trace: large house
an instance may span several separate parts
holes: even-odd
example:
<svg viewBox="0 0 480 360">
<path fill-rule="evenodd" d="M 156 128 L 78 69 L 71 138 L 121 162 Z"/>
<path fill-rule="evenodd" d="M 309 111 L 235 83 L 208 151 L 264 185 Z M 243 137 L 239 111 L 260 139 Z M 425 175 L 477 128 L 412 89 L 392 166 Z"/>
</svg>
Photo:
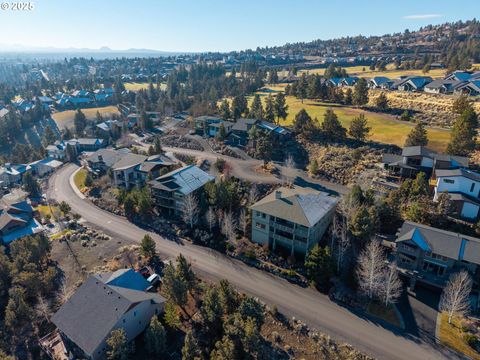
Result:
<svg viewBox="0 0 480 360">
<path fill-rule="evenodd" d="M 387 77 L 378 76 L 370 79 L 369 79 L 367 84 L 369 88 L 374 89 L 390 89 L 394 81 Z"/>
<path fill-rule="evenodd" d="M 107 171 L 125 155 L 131 152 L 127 149 L 122 149 L 118 150 L 110 149 L 100 149 L 86 157 L 85 160 L 89 170 L 93 173 L 97 175 L 101 175 L 107 173 Z"/>
<path fill-rule="evenodd" d="M 256 119 L 246 118 L 239 118 L 233 125 L 232 130 L 228 138 L 230 142 L 234 145 L 243 146 L 247 145 L 249 132 L 254 126 L 258 129 L 266 132 L 271 133 L 279 137 L 285 138 L 291 135 L 290 131 L 282 127 L 266 121 Z"/>
<path fill-rule="evenodd" d="M 423 146 L 411 146 L 403 148 L 401 155 L 387 153 L 383 155 L 382 162 L 385 168 L 389 171 L 391 175 L 398 176 L 404 178 L 415 177 L 419 172 L 423 172 L 430 176 L 435 169 L 445 169 L 468 168 L 468 158 L 464 157 L 444 154 L 440 154 Z"/>
<path fill-rule="evenodd" d="M 480 239 L 411 222 L 406 221 L 399 230 L 395 242 L 395 255 L 398 266 L 401 272 L 410 278 L 413 284 L 417 281 L 425 283 L 439 288 L 443 287 L 451 274 L 464 269 L 468 270 L 474 277 L 476 283 L 478 279 L 478 265 L 480 265 Z"/>
<path fill-rule="evenodd" d="M 30 204 L 25 201 L 21 201 L 13 204 L 0 204 L 0 243 L 8 244 L 22 237 L 38 234 L 44 231 L 44 229 L 34 217 L 34 211 Z"/>
<path fill-rule="evenodd" d="M 457 87 L 463 84 L 463 82 L 461 81 L 456 80 L 436 79 L 428 84 L 424 87 L 424 91 L 427 93 L 440 94 L 451 94 L 455 91 Z"/>
<path fill-rule="evenodd" d="M 114 183 L 116 187 L 124 188 L 128 190 L 136 186 L 142 186 L 146 183 L 147 179 L 153 179 L 160 175 L 160 169 L 172 166 L 174 163 L 168 158 L 162 155 L 156 155 L 148 157 L 147 156 L 130 153 L 126 153 L 121 155 L 119 160 L 115 162 L 111 168 L 112 168 Z"/>
<path fill-rule="evenodd" d="M 0 166 L 0 186 L 4 186 L 8 187 L 20 184 L 22 180 L 23 175 L 28 171 L 28 166 L 24 164 L 20 164 L 14 165 L 7 162 L 4 166 Z"/>
<path fill-rule="evenodd" d="M 480 206 L 480 174 L 464 168 L 459 168 L 457 169 L 437 169 L 434 174 L 436 182 L 434 200 L 438 199 L 439 194 L 444 193 L 448 193 L 449 196 L 454 209 L 454 215 L 471 221 L 478 219 Z"/>
<path fill-rule="evenodd" d="M 162 176 L 148 183 L 156 206 L 161 209 L 178 216 L 182 215 L 183 211 L 185 197 L 191 194 L 194 195 L 200 191 L 205 184 L 214 180 L 214 177 L 205 172 L 196 166 L 190 165 L 173 171 Z"/>
<path fill-rule="evenodd" d="M 232 122 L 223 120 L 222 118 L 211 116 L 201 116 L 194 119 L 195 125 L 195 132 L 200 135 L 210 137 L 215 137 L 219 132 L 222 126 L 223 126 L 225 130 L 225 134 L 228 135 L 232 129 L 234 124 Z"/>
<path fill-rule="evenodd" d="M 396 85 L 399 91 L 414 92 L 416 92 L 423 91 L 425 86 L 431 82 L 432 82 L 432 78 L 431 77 L 423 76 L 411 76 L 404 78 L 401 82 Z"/>
<path fill-rule="evenodd" d="M 274 250 L 281 248 L 287 250 L 291 255 L 298 254 L 305 255 L 313 246 L 319 242 L 333 219 L 338 199 L 313 189 L 297 187 L 293 189 L 283 187 L 273 192 L 251 206 L 252 214 L 252 241 L 262 245 L 266 245 Z"/>
<path fill-rule="evenodd" d="M 80 139 L 62 140 L 57 140 L 54 144 L 48 145 L 46 149 L 49 158 L 51 158 L 62 161 L 69 160 L 73 160 L 68 158 L 69 147 L 72 155 L 75 156 L 82 152 L 92 152 L 97 150 L 106 146 L 106 142 L 102 139 L 96 138 L 78 138 Z"/>
<path fill-rule="evenodd" d="M 162 314 L 166 300 L 157 293 L 147 291 L 150 285 L 140 274 L 130 269 L 125 269 L 109 273 L 103 273 L 90 276 L 60 308 L 52 317 L 51 321 L 57 327 L 60 337 L 60 341 L 64 342 L 66 349 L 71 352 L 74 358 L 84 358 L 92 360 L 105 358 L 107 347 L 106 340 L 110 337 L 112 330 L 123 329 L 129 342 L 135 339 L 148 325 L 152 317 Z"/>
</svg>

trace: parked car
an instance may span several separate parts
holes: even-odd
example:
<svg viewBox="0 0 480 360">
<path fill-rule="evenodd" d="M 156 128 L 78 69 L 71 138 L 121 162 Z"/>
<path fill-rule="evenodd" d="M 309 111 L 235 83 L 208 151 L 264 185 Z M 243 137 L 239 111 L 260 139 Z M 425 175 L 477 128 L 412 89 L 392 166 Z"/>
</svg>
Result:
<svg viewBox="0 0 480 360">
<path fill-rule="evenodd" d="M 157 286 L 161 281 L 161 276 L 155 273 L 151 275 L 147 278 L 147 280 L 151 285 L 152 286 Z"/>
</svg>

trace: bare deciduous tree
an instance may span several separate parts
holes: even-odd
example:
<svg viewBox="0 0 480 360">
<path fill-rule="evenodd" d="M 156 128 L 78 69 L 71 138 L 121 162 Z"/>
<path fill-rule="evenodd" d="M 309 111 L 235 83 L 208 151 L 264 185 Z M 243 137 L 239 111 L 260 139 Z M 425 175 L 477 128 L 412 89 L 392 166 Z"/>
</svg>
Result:
<svg viewBox="0 0 480 360">
<path fill-rule="evenodd" d="M 346 221 L 344 217 L 340 220 L 338 216 L 335 216 L 332 226 L 332 242 L 331 247 L 333 251 L 336 263 L 337 272 L 339 274 L 344 267 L 346 263 L 347 252 L 350 247 L 350 239 L 348 235 L 348 231 Z"/>
<path fill-rule="evenodd" d="M 196 198 L 193 194 L 189 194 L 184 197 L 183 205 L 182 206 L 182 219 L 183 219 L 185 223 L 189 224 L 190 228 L 193 228 L 193 225 L 196 224 L 198 217 L 199 210 L 198 206 L 198 202 Z"/>
<path fill-rule="evenodd" d="M 403 285 L 399 277 L 396 263 L 392 263 L 391 265 L 387 266 L 384 271 L 384 282 L 382 291 L 383 295 L 383 300 L 386 306 L 397 302 L 402 293 Z"/>
<path fill-rule="evenodd" d="M 442 293 L 440 304 L 440 311 L 446 312 L 448 315 L 448 322 L 450 325 L 454 316 L 465 317 L 468 313 L 470 309 L 470 299 L 469 299 L 472 288 L 472 281 L 471 277 L 465 269 L 459 272 L 451 275 L 447 284 Z"/>
<path fill-rule="evenodd" d="M 58 302 L 59 300 L 60 304 L 64 304 L 70 298 L 73 293 L 73 291 L 68 289 L 68 287 L 66 283 L 64 282 L 62 282 L 59 288 L 58 295 Z"/>
<path fill-rule="evenodd" d="M 251 188 L 248 197 L 248 203 L 251 205 L 255 203 L 258 199 L 258 189 L 256 185 L 254 183 Z"/>
<path fill-rule="evenodd" d="M 205 216 L 209 227 L 210 233 L 216 224 L 216 216 L 215 212 L 212 207 L 209 207 L 208 211 L 207 211 Z"/>
<path fill-rule="evenodd" d="M 369 299 L 380 298 L 384 282 L 384 271 L 386 258 L 380 242 L 373 240 L 371 240 L 362 251 L 359 256 L 356 271 L 360 289 Z"/>
<path fill-rule="evenodd" d="M 236 222 L 232 213 L 230 212 L 225 212 L 223 216 L 222 225 L 222 232 L 230 242 L 234 242 L 236 239 L 236 235 L 235 230 L 237 226 L 236 227 Z"/>
<path fill-rule="evenodd" d="M 285 176 L 284 174 L 287 183 L 292 185 L 294 178 L 294 172 L 296 168 L 296 164 L 294 159 L 292 155 L 290 153 L 285 159 L 284 163 L 285 171 Z"/>
<path fill-rule="evenodd" d="M 239 221 L 239 227 L 245 237 L 246 237 L 247 233 L 248 220 L 248 216 L 247 212 L 244 207 L 240 212 Z"/>
<path fill-rule="evenodd" d="M 47 299 L 46 299 L 42 296 L 38 296 L 38 301 L 35 307 L 35 310 L 38 315 L 45 318 L 45 319 L 48 323 L 50 320 L 51 312 L 50 305 Z"/>
</svg>

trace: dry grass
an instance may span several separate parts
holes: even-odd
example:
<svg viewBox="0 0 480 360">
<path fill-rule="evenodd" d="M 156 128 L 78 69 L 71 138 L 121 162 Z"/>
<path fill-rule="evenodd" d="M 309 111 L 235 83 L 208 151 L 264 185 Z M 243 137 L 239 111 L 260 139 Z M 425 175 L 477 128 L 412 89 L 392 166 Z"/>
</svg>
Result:
<svg viewBox="0 0 480 360">
<path fill-rule="evenodd" d="M 129 82 L 128 83 L 124 83 L 125 89 L 127 90 L 136 92 L 140 90 L 144 90 L 148 89 L 149 83 Z M 166 90 L 166 83 L 161 83 L 161 88 L 162 90 Z M 156 86 L 155 83 L 154 86 Z"/>
<path fill-rule="evenodd" d="M 69 128 L 73 128 L 73 122 L 76 110 L 69 110 L 65 111 L 59 112 L 53 114 L 52 117 L 56 123 L 59 129 Z M 116 106 L 105 106 L 107 107 L 90 108 L 80 109 L 85 114 L 86 118 L 92 120 L 96 118 L 97 110 L 102 116 L 107 117 L 113 114 L 120 114 Z"/>
<path fill-rule="evenodd" d="M 431 69 L 428 73 L 424 74 L 422 70 L 396 70 L 392 64 L 388 64 L 386 71 L 371 71 L 368 66 L 354 66 L 344 67 L 350 76 L 367 77 L 381 76 L 385 76 L 391 78 L 397 78 L 401 76 L 423 76 L 425 75 L 434 78 L 444 77 L 446 73 L 446 69 Z M 318 74 L 323 75 L 326 69 L 322 68 L 323 69 L 307 69 L 299 71 L 300 74 L 304 72 L 311 74 Z"/>
<path fill-rule="evenodd" d="M 85 182 L 87 175 L 88 171 L 85 169 L 81 169 L 75 173 L 74 177 L 74 181 L 75 185 L 79 190 L 83 190 L 85 187 Z"/>
<path fill-rule="evenodd" d="M 473 349 L 464 341 L 463 336 L 464 334 L 461 330 L 461 325 L 458 319 L 453 319 L 453 326 L 448 323 L 448 317 L 445 313 L 440 316 L 441 322 L 439 332 L 439 337 L 442 344 L 455 350 L 471 358 L 476 360 L 480 360 L 480 354 Z"/>
<path fill-rule="evenodd" d="M 304 103 L 292 96 L 287 96 L 286 99 L 288 106 L 288 116 L 286 120 L 281 122 L 282 125 L 292 125 L 296 114 L 303 108 L 307 111 L 312 118 L 317 118 L 320 124 L 323 120 L 323 116 L 328 108 L 333 108 L 343 126 L 348 128 L 352 120 L 361 113 L 365 114 L 368 122 L 368 126 L 371 127 L 370 138 L 368 139 L 378 142 L 403 146 L 406 138 L 415 124 L 403 122 L 391 115 L 366 111 L 358 108 L 325 103 L 311 100 L 304 100 Z M 449 130 L 441 129 L 428 128 L 429 147 L 437 151 L 444 151 L 450 139 L 450 134 Z M 273 93 L 284 90 L 284 86 L 277 86 L 273 87 L 269 87 L 258 93 L 265 99 L 268 93 Z"/>
</svg>

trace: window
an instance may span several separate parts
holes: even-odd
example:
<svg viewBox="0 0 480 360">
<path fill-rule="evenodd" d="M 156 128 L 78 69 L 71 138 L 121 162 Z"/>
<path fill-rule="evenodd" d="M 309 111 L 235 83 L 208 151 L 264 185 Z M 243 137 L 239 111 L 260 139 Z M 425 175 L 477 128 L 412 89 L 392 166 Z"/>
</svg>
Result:
<svg viewBox="0 0 480 360">
<path fill-rule="evenodd" d="M 470 192 L 473 192 L 475 187 L 475 183 L 472 183 L 471 185 Z"/>
<path fill-rule="evenodd" d="M 256 222 L 256 228 L 264 230 L 266 227 L 266 225 L 258 222 Z"/>
<path fill-rule="evenodd" d="M 449 179 L 443 179 L 443 182 L 451 184 L 454 184 L 455 182 L 455 180 Z"/>
<path fill-rule="evenodd" d="M 136 311 L 135 310 L 133 314 L 135 318 L 136 315 Z"/>
</svg>

